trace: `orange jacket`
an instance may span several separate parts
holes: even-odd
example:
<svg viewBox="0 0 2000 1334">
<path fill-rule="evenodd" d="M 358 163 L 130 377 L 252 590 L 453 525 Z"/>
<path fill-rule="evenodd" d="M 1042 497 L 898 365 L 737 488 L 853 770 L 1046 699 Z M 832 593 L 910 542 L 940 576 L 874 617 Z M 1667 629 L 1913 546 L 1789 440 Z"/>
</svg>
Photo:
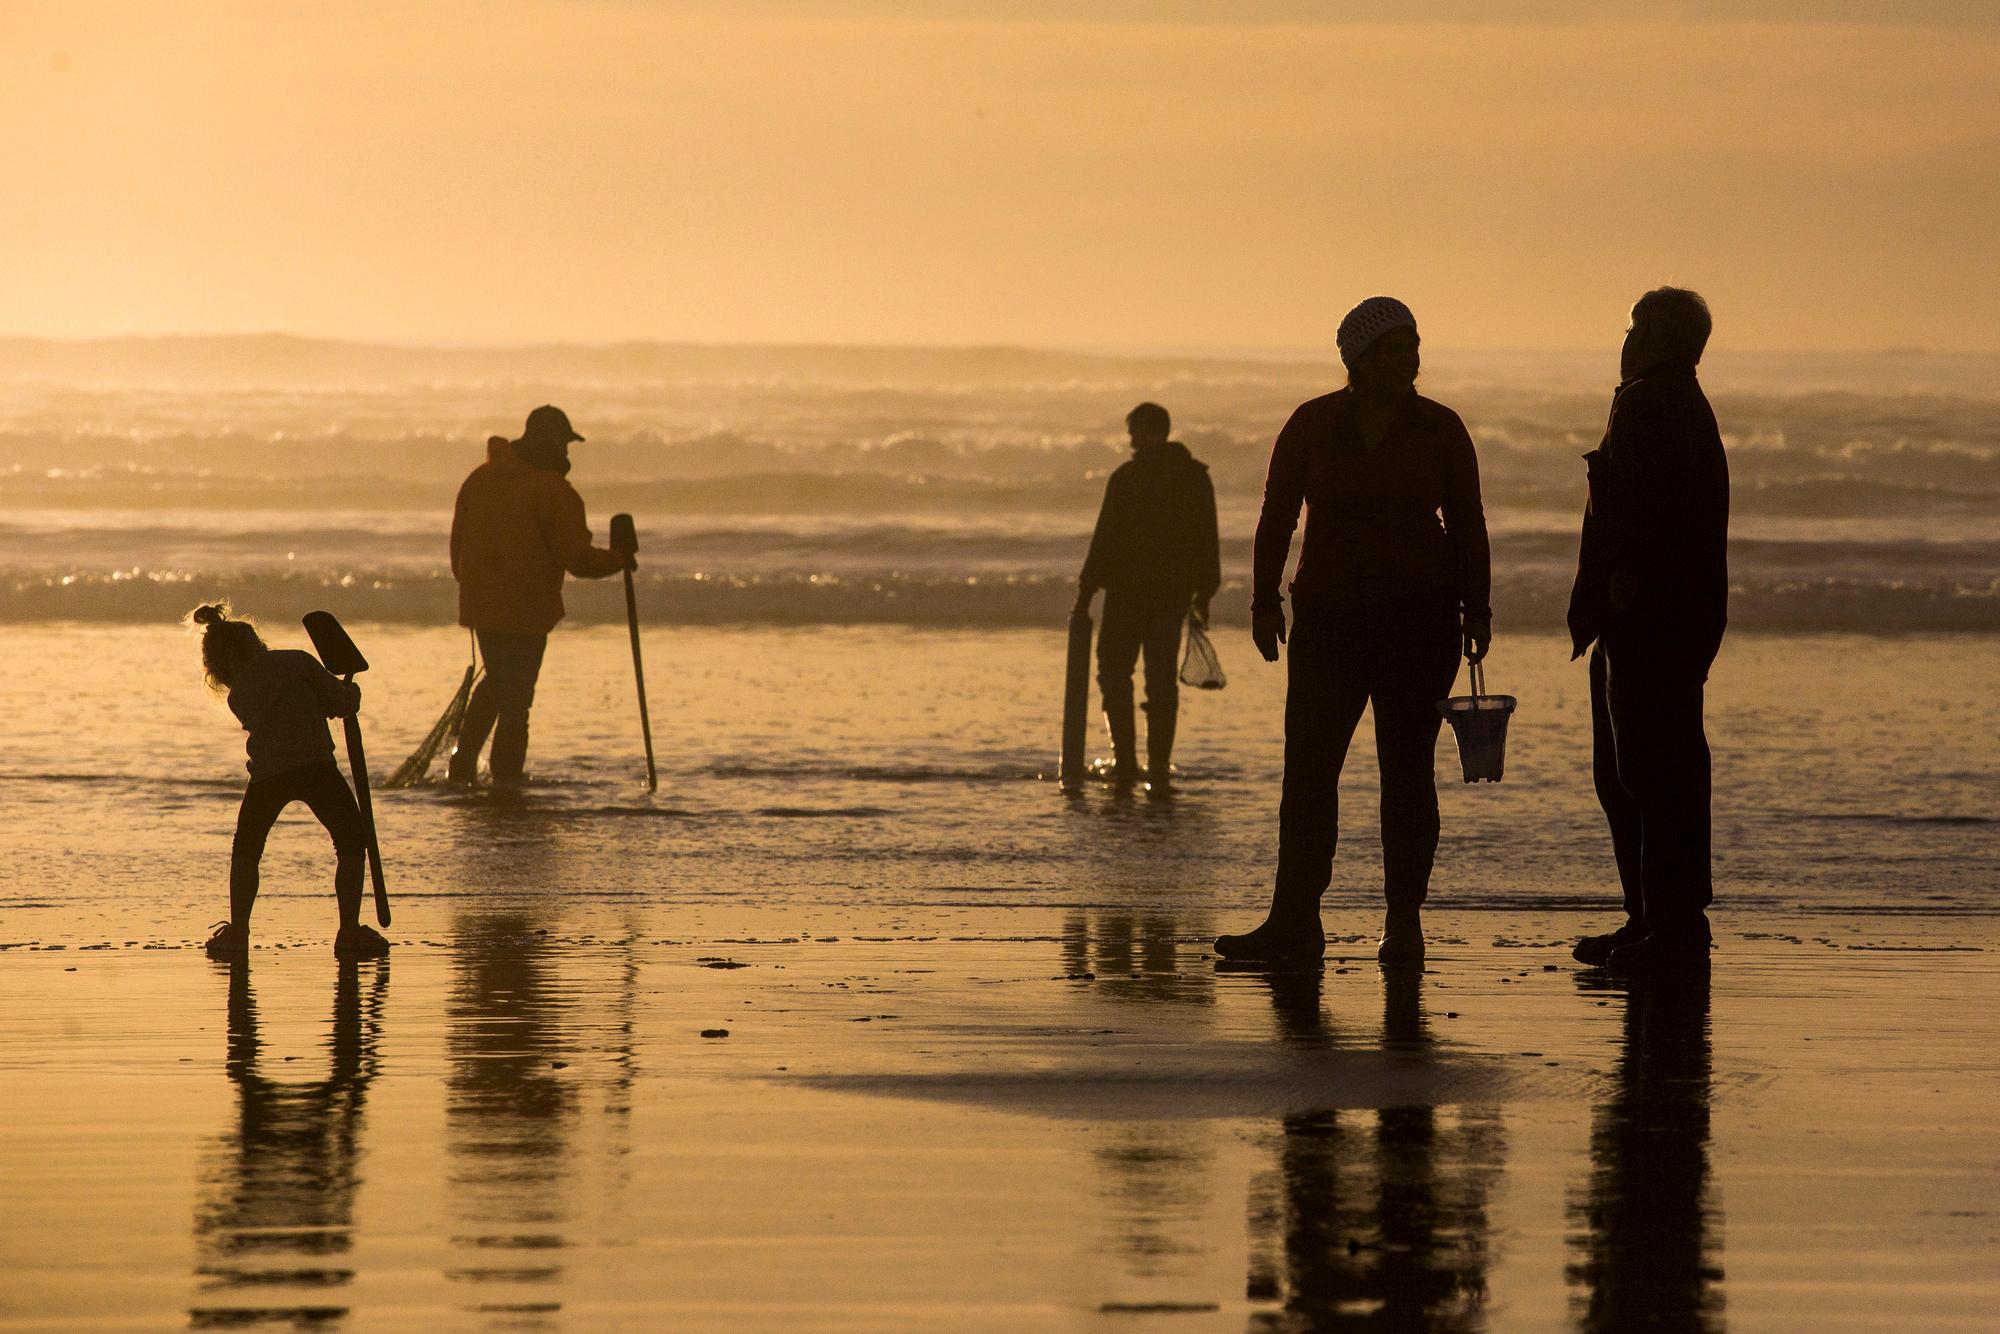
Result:
<svg viewBox="0 0 2000 1334">
<path fill-rule="evenodd" d="M 459 624 L 478 629 L 524 635 L 547 634 L 565 615 L 561 591 L 565 572 L 587 578 L 601 578 L 623 570 L 624 556 L 592 544 L 581 497 L 562 475 L 524 463 L 509 441 L 496 437 L 488 442 L 488 460 L 469 475 L 458 493 L 450 541 L 451 570 L 459 583 Z"/>
</svg>

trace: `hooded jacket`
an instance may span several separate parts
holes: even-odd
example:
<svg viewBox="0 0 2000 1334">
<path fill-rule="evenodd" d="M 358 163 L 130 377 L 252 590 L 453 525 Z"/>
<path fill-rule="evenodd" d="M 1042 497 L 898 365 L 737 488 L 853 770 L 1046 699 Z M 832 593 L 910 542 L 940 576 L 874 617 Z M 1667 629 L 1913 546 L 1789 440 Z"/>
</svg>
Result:
<svg viewBox="0 0 2000 1334">
<path fill-rule="evenodd" d="M 496 436 L 488 441 L 488 460 L 469 475 L 458 493 L 450 541 L 451 569 L 459 584 L 459 624 L 481 630 L 522 635 L 546 635 L 564 616 L 561 587 L 566 572 L 584 578 L 602 578 L 625 568 L 621 554 L 593 546 L 581 497 L 558 470 L 526 462 L 515 443 Z"/>
<path fill-rule="evenodd" d="M 1084 590 L 1106 589 L 1108 596 L 1139 597 L 1184 605 L 1194 596 L 1212 597 L 1221 584 L 1215 496 L 1207 469 L 1180 442 L 1168 441 L 1146 446 L 1111 474 L 1079 583 Z"/>
<path fill-rule="evenodd" d="M 1729 471 L 1717 422 L 1691 365 L 1666 367 L 1619 385 L 1601 446 L 1585 456 L 1590 486 L 1568 619 L 1575 657 L 1600 638 L 1628 643 L 1646 659 L 1707 668 L 1721 643 L 1727 620 Z"/>
</svg>

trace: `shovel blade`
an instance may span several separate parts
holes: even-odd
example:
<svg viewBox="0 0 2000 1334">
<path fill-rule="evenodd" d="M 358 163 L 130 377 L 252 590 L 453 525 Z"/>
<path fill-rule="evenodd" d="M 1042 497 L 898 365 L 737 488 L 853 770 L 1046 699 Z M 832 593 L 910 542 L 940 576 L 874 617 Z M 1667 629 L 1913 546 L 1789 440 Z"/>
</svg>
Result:
<svg viewBox="0 0 2000 1334">
<path fill-rule="evenodd" d="M 348 676 L 367 671 L 368 663 L 336 618 L 328 611 L 313 611 L 303 617 L 303 625 L 326 670 L 337 676 Z"/>
</svg>

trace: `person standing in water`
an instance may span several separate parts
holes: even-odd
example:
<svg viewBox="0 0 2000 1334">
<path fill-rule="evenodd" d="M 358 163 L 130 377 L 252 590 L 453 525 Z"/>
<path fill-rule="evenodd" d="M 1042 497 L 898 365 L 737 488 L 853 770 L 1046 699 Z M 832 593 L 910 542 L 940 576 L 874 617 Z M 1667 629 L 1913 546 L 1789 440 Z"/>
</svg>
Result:
<svg viewBox="0 0 2000 1334">
<path fill-rule="evenodd" d="M 1424 958 L 1421 917 L 1440 829 L 1432 758 L 1441 721 L 1436 702 L 1449 694 L 1461 652 L 1473 663 L 1484 657 L 1491 639 L 1489 550 L 1474 445 L 1456 413 L 1414 391 L 1421 360 L 1416 320 L 1402 302 L 1378 295 L 1348 312 L 1336 335 L 1349 386 L 1299 406 L 1274 443 L 1254 550 L 1253 639 L 1266 661 L 1277 661 L 1281 642 L 1289 646 L 1284 768 L 1275 888 L 1268 919 L 1250 933 L 1218 937 L 1214 948 L 1225 959 L 1317 962 L 1325 948 L 1318 904 L 1331 879 L 1336 844 L 1338 783 L 1344 757 L 1365 706 L 1373 705 L 1381 787 L 1381 817 L 1387 911 L 1378 956 L 1384 963 L 1412 963 Z M 1291 586 L 1295 620 L 1288 635 L 1279 587 L 1302 503 L 1309 512 L 1301 557 Z"/>
<path fill-rule="evenodd" d="M 269 832 L 286 805 L 302 800 L 331 836 L 336 853 L 335 890 L 339 921 L 333 952 L 341 958 L 374 958 L 388 954 L 390 942 L 360 921 L 366 848 L 365 829 L 353 794 L 339 770 L 326 719 L 350 717 L 359 708 L 360 686 L 335 679 L 311 654 L 296 650 L 270 650 L 250 622 L 230 618 L 226 603 L 199 606 L 189 616 L 190 625 L 202 627 L 202 655 L 208 687 L 226 695 L 229 708 L 245 728 L 249 781 L 240 806 L 232 848 L 229 880 L 230 920 L 217 924 L 204 949 L 214 959 L 244 959 L 248 956 L 250 919 L 259 888 L 260 862 Z"/>
<path fill-rule="evenodd" d="M 1075 612 L 1086 614 L 1096 590 L 1105 589 L 1106 597 L 1097 653 L 1100 693 L 1114 751 L 1114 781 L 1127 786 L 1139 780 L 1132 673 L 1143 652 L 1146 695 L 1148 779 L 1157 790 L 1168 786 L 1178 710 L 1178 656 L 1183 619 L 1191 612 L 1205 625 L 1211 600 L 1220 585 L 1219 549 L 1214 491 L 1206 468 L 1181 443 L 1170 439 L 1171 419 L 1165 407 L 1149 402 L 1136 406 L 1125 418 L 1134 456 L 1111 474 L 1079 581 Z"/>
<path fill-rule="evenodd" d="M 565 573 L 599 579 L 637 566 L 633 555 L 593 546 L 581 497 L 567 480 L 569 443 L 583 441 L 562 410 L 545 404 L 529 414 L 521 439 L 490 438 L 487 461 L 470 473 L 458 494 L 450 540 L 451 569 L 459 584 L 459 623 L 474 630 L 485 672 L 469 699 L 447 775 L 451 783 L 475 784 L 480 750 L 492 732 L 491 777 L 497 785 L 523 781 L 531 708 L 549 633 L 565 614 L 561 591 Z"/>
<path fill-rule="evenodd" d="M 1576 658 L 1589 651 L 1594 780 L 1610 829 L 1627 919 L 1613 932 L 1583 938 L 1572 952 L 1580 962 L 1622 970 L 1707 968 L 1711 938 L 1705 911 L 1713 897 L 1710 857 L 1710 754 L 1703 727 L 1704 685 L 1726 629 L 1729 478 L 1719 426 L 1695 374 L 1713 325 L 1706 303 L 1693 291 L 1663 286 L 1643 295 L 1632 309 L 1621 356 L 1621 377 L 1602 444 L 1586 456 L 1589 493 L 1568 620 Z"/>
</svg>

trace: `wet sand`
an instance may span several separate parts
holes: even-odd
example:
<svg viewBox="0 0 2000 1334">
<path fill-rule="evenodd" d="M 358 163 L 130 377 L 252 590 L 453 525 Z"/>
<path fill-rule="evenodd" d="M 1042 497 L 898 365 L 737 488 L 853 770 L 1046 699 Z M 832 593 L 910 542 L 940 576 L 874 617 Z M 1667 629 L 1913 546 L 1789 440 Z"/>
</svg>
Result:
<svg viewBox="0 0 2000 1334">
<path fill-rule="evenodd" d="M 600 908 L 585 919 L 527 897 L 448 909 L 410 906 L 391 962 L 338 967 L 305 909 L 281 904 L 247 968 L 209 963 L 184 940 L 13 940 L 0 956 L 0 1177 L 0 1325 L 9 1328 L 344 1323 L 356 1328 L 1075 1329 L 1561 1328 L 1964 1329 L 1984 1327 L 2000 1297 L 2000 1130 L 1994 1126 L 1996 938 L 1986 917 L 1724 919 L 1712 985 L 1626 988 L 1577 970 L 1562 943 L 1586 920 L 1568 912 L 1434 912 L 1427 971 L 1385 978 L 1360 939 L 1340 941 L 1321 975 L 1218 971 L 1204 943 L 1217 924 L 1209 911 L 918 908 L 870 922 L 852 908 Z M 1358 935 L 1371 924 L 1350 912 L 1329 925 Z"/>
</svg>

